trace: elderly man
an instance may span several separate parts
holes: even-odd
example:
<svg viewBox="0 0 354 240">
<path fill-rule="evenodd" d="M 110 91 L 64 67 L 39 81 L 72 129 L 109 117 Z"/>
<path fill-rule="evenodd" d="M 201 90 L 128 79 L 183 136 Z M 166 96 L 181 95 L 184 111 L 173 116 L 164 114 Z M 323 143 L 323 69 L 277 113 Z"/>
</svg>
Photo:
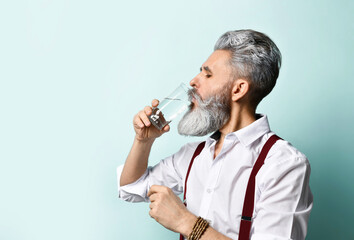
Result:
<svg viewBox="0 0 354 240">
<path fill-rule="evenodd" d="M 281 64 L 281 53 L 272 40 L 265 34 L 251 30 L 228 31 L 220 37 L 216 44 L 213 52 L 200 69 L 200 73 L 190 81 L 192 89 L 189 93 L 192 102 L 188 111 L 179 123 L 178 130 L 181 135 L 202 136 L 214 133 L 203 142 L 186 143 L 178 152 L 164 159 L 153 167 L 148 167 L 149 153 L 155 139 L 170 130 L 168 124 L 160 131 L 151 125 L 148 117 L 152 112 L 152 108 L 148 105 L 134 117 L 133 123 L 136 134 L 133 144 L 124 166 L 118 167 L 119 197 L 127 201 L 136 202 L 143 201 L 150 202 L 150 215 L 158 222 L 168 229 L 181 234 L 181 239 L 251 239 L 256 240 L 305 239 L 308 219 L 312 208 L 312 196 L 309 186 L 310 165 L 306 157 L 288 142 L 276 136 L 270 129 L 266 115 L 256 113 L 256 107 L 263 98 L 269 94 L 275 85 Z M 176 195 L 184 193 L 184 203 Z M 153 100 L 152 107 L 158 106 L 158 100 Z"/>
</svg>

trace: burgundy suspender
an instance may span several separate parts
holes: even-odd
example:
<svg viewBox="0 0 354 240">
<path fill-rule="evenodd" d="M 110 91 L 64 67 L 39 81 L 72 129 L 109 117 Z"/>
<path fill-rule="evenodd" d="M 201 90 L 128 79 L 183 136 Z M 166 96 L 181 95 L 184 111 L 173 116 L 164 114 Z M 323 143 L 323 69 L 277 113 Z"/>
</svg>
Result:
<svg viewBox="0 0 354 240">
<path fill-rule="evenodd" d="M 282 139 L 276 135 L 272 135 L 267 141 L 263 147 L 260 154 L 257 159 L 252 170 L 248 183 L 245 196 L 241 220 L 239 236 L 238 240 L 249 240 L 250 233 L 252 221 L 252 218 L 254 207 L 255 181 L 255 178 L 259 170 L 262 166 L 267 155 L 270 149 L 274 144 L 277 140 Z"/>
<path fill-rule="evenodd" d="M 184 191 L 184 198 L 183 196 L 184 205 L 187 206 L 186 199 L 187 186 L 187 182 L 191 168 L 193 164 L 195 158 L 200 154 L 203 149 L 205 145 L 205 141 L 203 142 L 201 142 L 197 147 L 193 155 L 188 168 L 185 180 Z M 180 234 L 180 240 L 183 240 L 184 238 L 182 234 Z"/>
<path fill-rule="evenodd" d="M 187 182 L 191 168 L 193 164 L 194 160 L 201 152 L 205 145 L 205 141 L 203 142 L 201 142 L 197 147 L 197 148 L 194 153 L 190 162 L 187 172 L 185 180 L 184 191 L 184 196 L 183 198 L 184 204 L 186 207 L 186 201 L 185 203 L 186 198 L 187 186 Z"/>
<path fill-rule="evenodd" d="M 276 135 L 272 135 L 267 141 L 263 147 L 260 154 L 257 159 L 253 167 L 248 183 L 244 200 L 244 202 L 241 221 L 240 225 L 239 240 L 249 240 L 249 237 L 251 228 L 254 205 L 255 182 L 255 178 L 260 168 L 261 168 L 268 153 L 271 148 L 277 140 L 282 139 Z M 186 200 L 187 184 L 188 177 L 195 158 L 197 157 L 205 146 L 205 142 L 201 142 L 198 146 L 194 153 L 189 165 L 187 172 L 185 181 L 184 194 L 184 198 L 183 198 L 185 206 L 187 206 L 185 200 Z M 180 235 L 180 240 L 183 240 L 183 235 Z"/>
</svg>

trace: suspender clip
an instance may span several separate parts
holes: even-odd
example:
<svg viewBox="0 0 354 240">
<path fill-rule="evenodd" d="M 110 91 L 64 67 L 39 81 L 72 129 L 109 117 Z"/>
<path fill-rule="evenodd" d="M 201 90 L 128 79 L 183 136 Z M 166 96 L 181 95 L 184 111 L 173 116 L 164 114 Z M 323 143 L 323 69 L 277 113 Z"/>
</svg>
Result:
<svg viewBox="0 0 354 240">
<path fill-rule="evenodd" d="M 243 216 L 242 215 L 241 220 L 252 221 L 252 218 L 251 217 Z"/>
</svg>

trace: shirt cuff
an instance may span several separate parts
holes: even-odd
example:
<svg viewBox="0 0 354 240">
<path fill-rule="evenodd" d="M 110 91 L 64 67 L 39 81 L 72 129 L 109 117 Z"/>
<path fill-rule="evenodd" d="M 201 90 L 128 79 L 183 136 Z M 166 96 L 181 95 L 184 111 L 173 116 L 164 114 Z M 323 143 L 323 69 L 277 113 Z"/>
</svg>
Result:
<svg viewBox="0 0 354 240">
<path fill-rule="evenodd" d="M 147 168 L 145 172 L 144 173 L 139 179 L 132 183 L 122 186 L 120 186 L 120 180 L 124 165 L 120 165 L 122 166 L 117 167 L 117 174 L 118 198 L 120 198 L 126 201 L 131 202 L 149 202 L 149 198 L 147 196 L 147 190 L 148 186 L 147 182 L 148 170 Z"/>
</svg>

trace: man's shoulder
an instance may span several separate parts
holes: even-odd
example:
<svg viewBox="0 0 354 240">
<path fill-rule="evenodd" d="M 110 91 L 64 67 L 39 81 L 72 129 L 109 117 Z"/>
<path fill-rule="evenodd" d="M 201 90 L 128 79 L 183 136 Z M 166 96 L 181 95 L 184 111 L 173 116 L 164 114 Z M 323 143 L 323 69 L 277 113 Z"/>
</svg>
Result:
<svg viewBox="0 0 354 240">
<path fill-rule="evenodd" d="M 184 173 L 188 167 L 188 166 L 193 155 L 198 145 L 203 141 L 196 141 L 194 142 L 189 142 L 181 146 L 179 150 L 172 155 L 167 157 L 161 161 L 165 163 L 169 162 L 172 162 L 176 169 L 178 168 L 180 173 Z"/>
<path fill-rule="evenodd" d="M 199 141 L 189 142 L 183 145 L 180 149 L 180 151 L 185 151 L 189 153 L 194 153 L 194 152 L 197 148 L 200 143 L 205 142 L 202 140 Z"/>
<path fill-rule="evenodd" d="M 287 140 L 279 139 L 273 146 L 270 150 L 265 161 L 266 164 L 281 163 L 285 161 L 300 161 L 305 163 L 309 163 L 308 162 L 307 156 L 295 147 L 289 142 Z"/>
</svg>

